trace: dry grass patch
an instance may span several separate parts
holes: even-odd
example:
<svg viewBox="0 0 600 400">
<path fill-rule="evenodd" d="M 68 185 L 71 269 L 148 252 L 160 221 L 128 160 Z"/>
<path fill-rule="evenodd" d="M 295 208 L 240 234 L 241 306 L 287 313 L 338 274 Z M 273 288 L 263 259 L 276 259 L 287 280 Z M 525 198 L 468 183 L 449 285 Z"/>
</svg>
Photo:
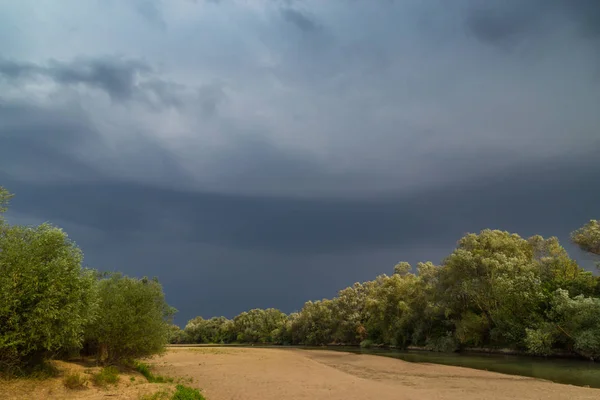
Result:
<svg viewBox="0 0 600 400">
<path fill-rule="evenodd" d="M 112 366 L 102 368 L 98 373 L 92 375 L 92 380 L 94 384 L 99 387 L 105 388 L 109 385 L 117 385 L 120 379 L 119 375 L 119 371 L 116 367 Z"/>
<path fill-rule="evenodd" d="M 176 389 L 175 383 L 149 383 L 146 378 L 136 371 L 126 368 L 119 371 L 113 367 L 103 368 L 92 365 L 94 363 L 53 361 L 52 365 L 57 371 L 56 375 L 45 379 L 23 378 L 0 379 L 0 400 L 66 400 L 101 400 L 109 398 L 129 400 L 149 399 L 151 400 L 170 399 Z"/>
<path fill-rule="evenodd" d="M 84 375 L 78 372 L 74 373 L 70 373 L 65 375 L 63 379 L 63 384 L 67 389 L 76 390 L 82 390 L 87 388 L 88 381 Z"/>
</svg>

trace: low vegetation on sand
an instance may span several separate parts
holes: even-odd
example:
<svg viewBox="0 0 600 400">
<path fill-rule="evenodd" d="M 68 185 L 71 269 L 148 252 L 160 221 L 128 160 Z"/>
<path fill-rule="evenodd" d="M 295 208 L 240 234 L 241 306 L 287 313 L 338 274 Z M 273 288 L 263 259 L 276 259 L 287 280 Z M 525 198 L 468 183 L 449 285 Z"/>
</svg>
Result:
<svg viewBox="0 0 600 400">
<path fill-rule="evenodd" d="M 92 376 L 92 380 L 94 385 L 105 388 L 109 385 L 116 385 L 120 380 L 119 376 L 119 372 L 117 368 L 113 366 L 109 366 L 103 368 L 97 373 Z"/>
<path fill-rule="evenodd" d="M 167 390 L 163 390 L 150 394 L 145 395 L 141 397 L 141 400 L 205 400 L 205 397 L 201 394 L 199 390 L 187 386 L 181 385 L 177 385 L 173 393 Z"/>
<path fill-rule="evenodd" d="M 170 343 L 257 343 L 319 345 L 334 344 L 405 347 L 414 346 L 439 351 L 455 351 L 468 348 L 509 349 L 539 355 L 568 353 L 596 360 L 600 358 L 600 278 L 582 268 L 569 256 L 556 237 L 544 238 L 538 235 L 527 238 L 499 230 L 484 230 L 477 234 L 469 234 L 460 239 L 455 250 L 438 266 L 430 262 L 418 263 L 414 274 L 410 264 L 402 261 L 396 265 L 392 275 L 382 275 L 371 281 L 356 284 L 340 291 L 332 300 L 308 301 L 300 311 L 287 315 L 276 309 L 254 309 L 230 319 L 219 317 L 208 319 L 197 317 L 189 321 L 183 330 L 171 325 Z M 600 222 L 593 220 L 571 234 L 573 243 L 593 255 L 600 255 Z"/>
<path fill-rule="evenodd" d="M 145 363 L 141 362 L 135 362 L 134 365 L 136 370 L 142 374 L 146 378 L 148 382 L 155 383 L 172 383 L 174 378 L 168 378 L 161 376 L 156 375 L 152 373 L 149 365 Z"/>
<path fill-rule="evenodd" d="M 77 390 L 86 389 L 88 382 L 84 375 L 78 372 L 73 373 L 69 373 L 63 378 L 64 386 L 69 389 L 73 390 Z"/>
</svg>

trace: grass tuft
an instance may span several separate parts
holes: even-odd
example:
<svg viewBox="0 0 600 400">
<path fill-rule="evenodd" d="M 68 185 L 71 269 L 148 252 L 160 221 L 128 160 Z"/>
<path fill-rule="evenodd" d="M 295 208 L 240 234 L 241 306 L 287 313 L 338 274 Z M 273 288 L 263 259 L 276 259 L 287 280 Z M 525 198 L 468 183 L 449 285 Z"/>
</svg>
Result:
<svg viewBox="0 0 600 400">
<path fill-rule="evenodd" d="M 169 391 L 165 390 L 160 391 L 152 394 L 148 394 L 141 397 L 140 396 L 140 400 L 206 400 L 204 396 L 200 392 L 198 389 L 193 388 L 182 385 L 177 385 L 175 392 L 171 395 Z"/>
<path fill-rule="evenodd" d="M 149 365 L 141 362 L 137 362 L 133 365 L 135 365 L 135 369 L 139 372 L 151 383 L 173 383 L 173 378 L 167 378 L 162 376 L 154 375 L 151 371 Z"/>
<path fill-rule="evenodd" d="M 205 398 L 198 389 L 196 389 L 182 385 L 176 385 L 176 391 L 171 399 L 172 400 L 205 400 Z"/>
<path fill-rule="evenodd" d="M 63 379 L 63 383 L 66 388 L 73 390 L 81 390 L 87 388 L 87 382 L 86 378 L 79 373 L 73 373 L 66 375 Z"/>
<path fill-rule="evenodd" d="M 105 388 L 110 384 L 117 384 L 119 380 L 119 372 L 117 368 L 113 366 L 109 366 L 104 368 L 98 373 L 92 376 L 93 383 L 97 386 Z"/>
</svg>

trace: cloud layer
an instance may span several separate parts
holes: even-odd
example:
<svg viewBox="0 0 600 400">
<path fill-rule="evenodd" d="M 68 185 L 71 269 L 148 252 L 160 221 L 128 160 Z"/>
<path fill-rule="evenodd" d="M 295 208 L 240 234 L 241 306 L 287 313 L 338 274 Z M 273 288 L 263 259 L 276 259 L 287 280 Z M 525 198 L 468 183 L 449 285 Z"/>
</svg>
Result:
<svg viewBox="0 0 600 400">
<path fill-rule="evenodd" d="M 348 1 L 153 0 L 55 3 L 26 0 L 0 6 L 0 183 L 17 193 L 11 217 L 15 222 L 49 220 L 64 226 L 83 247 L 91 264 L 135 274 L 159 274 L 183 320 L 197 314 L 234 313 L 251 306 L 299 307 L 303 299 L 332 295 L 338 288 L 388 270 L 399 258 L 439 260 L 464 232 L 490 227 L 563 236 L 595 214 L 600 194 L 594 184 L 600 177 L 600 112 L 600 7 L 595 0 L 509 1 L 442 0 L 368 2 Z M 201 295 L 190 281 L 203 282 Z"/>
</svg>

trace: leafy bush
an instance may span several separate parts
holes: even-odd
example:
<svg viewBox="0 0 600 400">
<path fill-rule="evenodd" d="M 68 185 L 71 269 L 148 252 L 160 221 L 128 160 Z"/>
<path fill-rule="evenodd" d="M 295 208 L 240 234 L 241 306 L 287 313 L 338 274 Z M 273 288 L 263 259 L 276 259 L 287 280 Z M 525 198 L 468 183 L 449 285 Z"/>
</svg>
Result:
<svg viewBox="0 0 600 400">
<path fill-rule="evenodd" d="M 526 337 L 525 342 L 528 352 L 537 355 L 541 355 L 546 356 L 552 354 L 552 349 L 554 341 L 554 336 L 551 329 L 531 329 L 527 328 L 526 331 Z"/>
<path fill-rule="evenodd" d="M 557 335 L 557 339 L 566 344 L 579 354 L 592 359 L 600 359 L 600 299 L 581 295 L 571 298 L 566 290 L 559 289 L 555 292 L 551 302 L 551 308 L 548 314 L 551 323 L 560 334 Z"/>
<path fill-rule="evenodd" d="M 365 349 L 372 348 L 374 344 L 374 342 L 370 339 L 365 339 L 360 343 L 360 347 Z"/>
<path fill-rule="evenodd" d="M 443 336 L 430 338 L 427 342 L 425 347 L 430 351 L 443 352 L 453 352 L 457 351 L 459 347 L 457 342 L 451 332 L 449 332 Z"/>
<path fill-rule="evenodd" d="M 120 381 L 119 373 L 118 369 L 113 366 L 109 366 L 101 369 L 99 373 L 92 375 L 92 381 L 96 386 L 105 387 L 110 384 L 116 385 Z"/>
<path fill-rule="evenodd" d="M 196 389 L 181 385 L 176 385 L 176 391 L 171 399 L 174 400 L 205 400 L 205 397 Z"/>
<path fill-rule="evenodd" d="M 21 370 L 26 366 L 38 364 L 47 358 L 67 349 L 80 348 L 85 325 L 92 320 L 96 306 L 96 295 L 92 272 L 81 268 L 82 253 L 62 230 L 45 224 L 36 227 L 10 226 L 0 219 L 0 304 L 0 368 L 6 372 Z"/>
<path fill-rule="evenodd" d="M 169 339 L 170 326 L 169 319 L 175 311 L 165 303 L 163 289 L 156 279 L 150 280 L 146 278 L 138 279 L 128 277 L 115 273 L 97 282 L 99 297 L 99 310 L 97 318 L 88 328 L 86 334 L 86 343 L 88 351 L 95 353 L 101 362 L 108 362 L 112 363 L 124 360 L 146 357 L 162 352 Z"/>
<path fill-rule="evenodd" d="M 179 344 L 186 343 L 190 342 L 190 338 L 188 336 L 187 332 L 183 330 L 178 326 L 173 324 L 172 323 L 169 327 L 169 335 L 168 342 L 171 344 Z"/>
<path fill-rule="evenodd" d="M 73 373 L 66 375 L 63 379 L 63 383 L 66 388 L 73 390 L 81 390 L 87 388 L 87 380 L 84 376 L 79 373 Z"/>
</svg>

